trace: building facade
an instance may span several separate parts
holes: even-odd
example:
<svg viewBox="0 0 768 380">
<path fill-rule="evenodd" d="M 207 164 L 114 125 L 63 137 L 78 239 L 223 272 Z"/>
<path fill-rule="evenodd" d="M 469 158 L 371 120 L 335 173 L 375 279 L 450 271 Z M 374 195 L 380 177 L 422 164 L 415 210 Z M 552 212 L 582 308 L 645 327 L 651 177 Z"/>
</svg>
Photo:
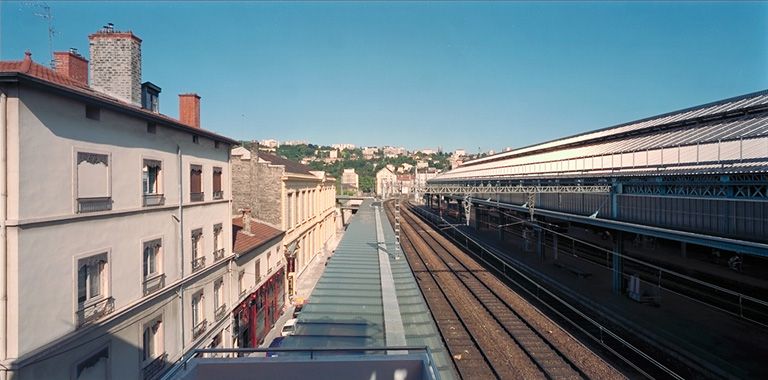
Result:
<svg viewBox="0 0 768 380">
<path fill-rule="evenodd" d="M 231 311 L 233 323 L 232 327 L 233 343 L 232 347 L 241 348 L 258 347 L 284 310 L 286 299 L 286 289 L 285 258 L 280 253 L 284 232 L 265 224 L 251 219 L 250 210 L 244 210 L 242 216 L 233 218 L 233 250 L 236 256 L 233 277 L 237 285 L 234 299 L 235 308 Z"/>
<path fill-rule="evenodd" d="M 343 170 L 341 181 L 341 188 L 342 192 L 347 191 L 357 193 L 359 188 L 359 177 L 354 168 L 344 169 Z"/>
<path fill-rule="evenodd" d="M 380 198 L 385 198 L 395 193 L 395 191 L 397 180 L 397 176 L 393 170 L 389 167 L 385 167 L 377 172 L 376 177 L 376 193 Z"/>
<path fill-rule="evenodd" d="M 199 128 L 199 97 L 191 93 L 180 97 L 181 121 L 159 114 L 159 87 L 141 81 L 141 40 L 130 32 L 117 32 L 111 26 L 91 35 L 91 63 L 74 52 L 57 52 L 57 71 L 33 62 L 28 52 L 23 61 L 0 62 L 0 128 L 2 159 L 0 178 L 4 194 L 0 211 L 2 237 L 0 327 L 0 359 L 10 379 L 153 379 L 192 348 L 227 345 L 232 338 L 222 332 L 231 320 L 218 313 L 217 292 L 229 292 L 228 263 L 233 257 L 231 250 L 231 204 L 229 150 L 235 141 Z"/>
<path fill-rule="evenodd" d="M 233 214 L 237 215 L 244 210 L 252 210 L 253 217 L 285 232 L 281 252 L 286 258 L 286 278 L 287 294 L 290 296 L 294 294 L 295 279 L 315 256 L 324 250 L 329 239 L 336 235 L 335 187 L 335 179 L 320 171 L 312 171 L 306 166 L 268 153 L 252 151 L 239 147 L 232 150 L 233 192 Z"/>
</svg>

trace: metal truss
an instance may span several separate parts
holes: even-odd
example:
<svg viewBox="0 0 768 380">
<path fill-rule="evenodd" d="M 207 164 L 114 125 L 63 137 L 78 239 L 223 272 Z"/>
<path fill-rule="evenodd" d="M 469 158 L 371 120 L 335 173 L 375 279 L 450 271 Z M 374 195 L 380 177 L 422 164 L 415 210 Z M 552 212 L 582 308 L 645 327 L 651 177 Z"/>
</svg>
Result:
<svg viewBox="0 0 768 380">
<path fill-rule="evenodd" d="M 608 193 L 612 190 L 610 185 L 467 185 L 445 184 L 428 184 L 424 190 L 424 193 L 435 194 L 473 195 L 484 194 L 525 194 L 548 193 Z"/>
</svg>

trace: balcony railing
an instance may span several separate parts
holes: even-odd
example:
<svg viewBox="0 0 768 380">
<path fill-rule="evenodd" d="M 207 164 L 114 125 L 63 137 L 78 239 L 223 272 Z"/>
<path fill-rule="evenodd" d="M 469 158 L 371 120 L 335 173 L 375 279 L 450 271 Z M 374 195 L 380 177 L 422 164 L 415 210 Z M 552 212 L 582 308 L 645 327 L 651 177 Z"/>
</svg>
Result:
<svg viewBox="0 0 768 380">
<path fill-rule="evenodd" d="M 194 272 L 199 270 L 205 267 L 205 256 L 201 256 L 203 257 L 199 257 L 192 260 L 192 271 Z"/>
<path fill-rule="evenodd" d="M 96 197 L 94 198 L 78 198 L 78 213 L 83 213 L 103 211 L 112 210 L 112 201 L 111 197 Z"/>
<path fill-rule="evenodd" d="M 196 193 L 192 192 L 194 193 L 190 193 L 190 201 L 193 202 L 199 202 L 204 200 L 204 192 L 200 192 Z"/>
<path fill-rule="evenodd" d="M 148 380 L 153 379 L 162 372 L 166 365 L 167 353 L 163 353 L 145 366 L 142 371 L 144 380 Z"/>
<path fill-rule="evenodd" d="M 143 294 L 146 295 L 150 294 L 164 287 L 165 278 L 165 274 L 159 274 L 152 277 L 146 278 L 143 282 Z"/>
<path fill-rule="evenodd" d="M 222 304 L 215 310 L 214 314 L 217 321 L 224 317 L 227 313 L 226 314 L 227 309 L 226 304 Z"/>
<path fill-rule="evenodd" d="M 224 247 L 213 252 L 214 260 L 216 261 L 220 260 L 224 258 L 225 251 Z"/>
<path fill-rule="evenodd" d="M 77 327 L 82 327 L 91 323 L 113 312 L 114 310 L 114 298 L 108 297 L 88 305 L 86 305 L 76 311 Z"/>
<path fill-rule="evenodd" d="M 193 339 L 197 338 L 198 337 L 206 331 L 208 322 L 206 319 L 203 320 L 193 327 Z"/>
<path fill-rule="evenodd" d="M 213 199 L 223 199 L 223 191 L 214 191 L 213 194 Z"/>
<path fill-rule="evenodd" d="M 165 201 L 165 198 L 163 194 L 144 194 L 143 197 L 143 206 L 147 207 L 152 206 L 156 206 L 163 205 Z"/>
</svg>

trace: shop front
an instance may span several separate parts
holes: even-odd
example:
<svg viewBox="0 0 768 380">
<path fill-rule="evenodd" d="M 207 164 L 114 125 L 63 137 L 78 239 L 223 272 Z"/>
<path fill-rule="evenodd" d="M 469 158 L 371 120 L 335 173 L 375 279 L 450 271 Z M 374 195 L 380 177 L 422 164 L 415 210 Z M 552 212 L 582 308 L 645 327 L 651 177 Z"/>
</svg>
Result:
<svg viewBox="0 0 768 380">
<path fill-rule="evenodd" d="M 233 312 L 234 326 L 233 334 L 235 339 L 235 346 L 241 348 L 256 347 L 263 342 L 267 334 L 285 309 L 285 268 L 283 267 L 275 272 L 257 289 L 243 300 Z"/>
</svg>

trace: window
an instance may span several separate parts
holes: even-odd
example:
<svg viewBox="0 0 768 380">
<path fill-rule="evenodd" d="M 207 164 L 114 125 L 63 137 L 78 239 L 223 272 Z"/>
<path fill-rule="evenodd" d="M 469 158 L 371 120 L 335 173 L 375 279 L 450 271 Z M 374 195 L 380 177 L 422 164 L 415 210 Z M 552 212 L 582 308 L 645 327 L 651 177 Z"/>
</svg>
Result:
<svg viewBox="0 0 768 380">
<path fill-rule="evenodd" d="M 143 361 L 147 363 L 152 361 L 159 356 L 164 351 L 163 342 L 162 319 L 158 317 L 146 324 L 143 331 Z"/>
<path fill-rule="evenodd" d="M 143 159 L 142 175 L 143 197 L 143 206 L 154 206 L 164 204 L 164 198 L 162 188 L 162 162 L 157 160 Z"/>
<path fill-rule="evenodd" d="M 225 249 L 222 240 L 222 224 L 216 224 L 213 229 L 213 233 L 214 237 L 213 236 L 214 250 L 213 254 L 214 256 L 214 260 L 219 260 L 223 258 L 225 253 Z"/>
<path fill-rule="evenodd" d="M 192 136 L 193 143 L 198 144 L 199 144 L 199 137 L 195 135 Z"/>
<path fill-rule="evenodd" d="M 203 254 L 202 247 L 202 229 L 197 229 L 192 231 L 191 235 L 192 257 L 192 268 L 193 272 L 201 269 L 205 267 L 205 258 Z"/>
<path fill-rule="evenodd" d="M 192 296 L 192 318 L 193 334 L 193 338 L 197 338 L 201 334 L 204 332 L 207 326 L 207 321 L 204 317 L 204 294 L 202 290 L 201 291 Z"/>
<path fill-rule="evenodd" d="M 107 253 L 101 254 L 78 260 L 78 305 L 80 309 L 87 303 L 103 297 L 106 287 L 107 265 Z"/>
<path fill-rule="evenodd" d="M 143 282 L 144 296 L 160 289 L 164 286 L 164 277 L 162 267 L 162 239 L 157 239 L 143 243 Z"/>
<path fill-rule="evenodd" d="M 110 184 L 109 155 L 105 154 L 84 152 L 77 152 L 76 156 L 77 190 L 78 212 L 82 213 L 87 212 L 110 210 L 112 206 Z"/>
<path fill-rule="evenodd" d="M 147 124 L 147 133 L 152 134 L 156 134 L 156 129 L 157 131 L 156 125 L 155 123 L 149 122 Z"/>
<path fill-rule="evenodd" d="M 222 168 L 214 167 L 213 170 L 213 199 L 223 199 L 222 182 Z"/>
<path fill-rule="evenodd" d="M 289 229 L 293 226 L 293 219 L 292 206 L 293 194 L 289 193 L 286 200 L 285 207 L 285 216 L 287 224 L 286 228 Z"/>
<path fill-rule="evenodd" d="M 76 365 L 75 370 L 74 379 L 78 380 L 97 379 L 105 379 L 108 377 L 109 369 L 109 351 L 108 347 L 106 347 Z"/>
<path fill-rule="evenodd" d="M 114 310 L 114 300 L 108 296 L 108 259 L 107 252 L 83 258 L 77 260 L 77 307 L 76 318 L 77 326 L 79 327 L 99 319 L 104 316 L 110 313 Z"/>
<path fill-rule="evenodd" d="M 217 320 L 224 316 L 226 308 L 224 297 L 223 278 L 221 278 L 214 282 L 214 308 L 216 319 Z"/>
<path fill-rule="evenodd" d="M 255 277 L 257 285 L 260 282 L 261 278 L 261 266 L 260 259 L 257 259 L 255 262 Z"/>
<path fill-rule="evenodd" d="M 202 191 L 202 166 L 198 165 L 190 165 L 190 201 L 195 202 L 204 200 L 204 194 Z"/>
<path fill-rule="evenodd" d="M 85 112 L 86 118 L 93 120 L 100 120 L 100 109 L 98 106 L 90 105 L 86 105 L 85 108 Z"/>
<path fill-rule="evenodd" d="M 243 295 L 246 291 L 245 280 L 245 272 L 246 271 L 242 270 L 238 273 L 238 294 Z"/>
</svg>

